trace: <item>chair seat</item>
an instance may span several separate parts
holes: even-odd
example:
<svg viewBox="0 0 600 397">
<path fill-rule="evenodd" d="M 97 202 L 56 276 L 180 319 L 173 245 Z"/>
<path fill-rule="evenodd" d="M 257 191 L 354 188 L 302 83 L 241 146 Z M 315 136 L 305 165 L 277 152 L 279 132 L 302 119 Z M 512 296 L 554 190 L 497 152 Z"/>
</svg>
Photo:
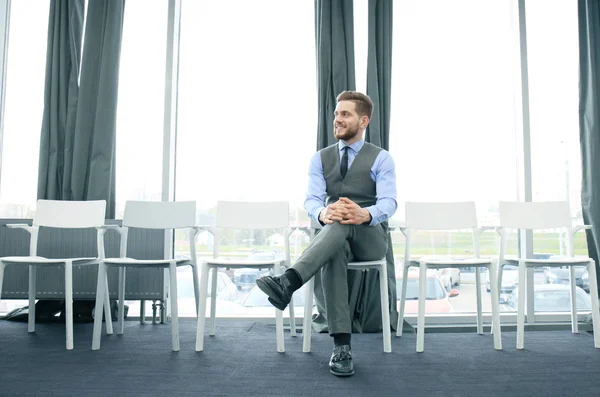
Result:
<svg viewBox="0 0 600 397">
<path fill-rule="evenodd" d="M 172 261 L 171 259 L 147 259 L 143 260 L 131 258 L 105 258 L 104 261 L 106 265 L 113 265 L 136 266 L 163 266 L 168 267 Z M 177 266 L 185 265 L 189 265 L 191 260 L 188 256 L 178 256 L 174 258 Z"/>
<path fill-rule="evenodd" d="M 48 258 L 37 256 L 12 256 L 10 257 L 4 257 L 0 258 L 0 260 L 6 264 L 20 264 L 43 265 L 54 265 L 63 264 L 68 261 L 71 261 L 75 265 L 81 265 L 96 264 L 98 263 L 97 258 L 64 258 L 58 259 L 52 258 Z"/>
<path fill-rule="evenodd" d="M 586 265 L 590 261 L 590 257 L 560 257 L 562 258 L 540 259 L 525 259 L 526 264 L 530 264 L 550 266 L 554 266 L 575 265 L 579 264 L 582 265 Z M 504 262 L 514 263 L 518 263 L 520 259 L 515 257 L 505 258 Z"/>
<path fill-rule="evenodd" d="M 415 264 L 424 263 L 431 267 L 431 266 L 458 267 L 466 267 L 473 266 L 490 264 L 493 260 L 490 258 L 457 258 L 438 256 L 425 256 L 417 259 L 411 259 L 411 263 Z"/>
<path fill-rule="evenodd" d="M 276 264 L 280 264 L 285 261 L 283 259 L 263 260 L 250 260 L 240 259 L 218 258 L 212 259 L 203 259 L 202 261 L 209 266 L 229 267 L 231 268 L 238 267 L 236 268 L 255 267 L 272 267 Z"/>
</svg>

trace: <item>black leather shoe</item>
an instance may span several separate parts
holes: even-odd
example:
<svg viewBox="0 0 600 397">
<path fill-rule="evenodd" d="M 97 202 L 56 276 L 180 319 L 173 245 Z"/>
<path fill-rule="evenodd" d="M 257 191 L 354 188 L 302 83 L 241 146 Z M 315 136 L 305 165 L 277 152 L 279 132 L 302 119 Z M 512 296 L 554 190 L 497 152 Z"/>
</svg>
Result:
<svg viewBox="0 0 600 397">
<path fill-rule="evenodd" d="M 351 349 L 349 345 L 342 345 L 334 347 L 332 355 L 329 364 L 330 372 L 335 375 L 341 377 L 350 376 L 354 375 L 355 372 L 351 353 Z"/>
<path fill-rule="evenodd" d="M 274 306 L 280 310 L 284 310 L 290 302 L 293 292 L 289 282 L 286 277 L 270 276 L 264 276 L 256 280 L 258 286 L 268 297 L 269 302 Z"/>
</svg>

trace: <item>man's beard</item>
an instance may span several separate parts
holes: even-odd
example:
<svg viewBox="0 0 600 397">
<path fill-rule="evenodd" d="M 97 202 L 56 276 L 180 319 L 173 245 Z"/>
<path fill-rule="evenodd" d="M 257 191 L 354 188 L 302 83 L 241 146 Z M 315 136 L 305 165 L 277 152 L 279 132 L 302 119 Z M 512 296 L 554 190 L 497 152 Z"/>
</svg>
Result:
<svg viewBox="0 0 600 397">
<path fill-rule="evenodd" d="M 347 126 L 344 133 L 338 133 L 334 125 L 334 135 L 336 139 L 347 141 L 355 137 L 359 132 L 359 129 L 357 124 L 353 129 L 351 126 Z"/>
</svg>

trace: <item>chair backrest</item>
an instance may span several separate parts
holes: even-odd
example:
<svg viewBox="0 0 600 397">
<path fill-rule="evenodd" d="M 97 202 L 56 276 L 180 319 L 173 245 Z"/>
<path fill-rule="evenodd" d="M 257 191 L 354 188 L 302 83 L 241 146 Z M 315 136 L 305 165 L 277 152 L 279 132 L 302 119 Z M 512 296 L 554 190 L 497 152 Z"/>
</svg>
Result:
<svg viewBox="0 0 600 397">
<path fill-rule="evenodd" d="M 123 220 L 123 226 L 130 227 L 150 229 L 174 229 L 194 226 L 196 222 L 196 201 L 190 201 L 170 202 L 148 201 L 127 201 L 125 208 Z"/>
<path fill-rule="evenodd" d="M 570 228 L 572 223 L 569 205 L 567 201 L 537 202 L 507 202 L 503 201 L 499 203 L 500 222 L 500 226 L 505 228 L 524 229 L 543 229 L 560 228 L 565 227 Z"/>
<path fill-rule="evenodd" d="M 219 201 L 217 204 L 216 223 L 216 228 L 239 229 L 281 229 L 289 227 L 289 203 L 286 201 L 262 202 Z"/>
<path fill-rule="evenodd" d="M 38 226 L 60 228 L 89 228 L 102 226 L 105 222 L 106 200 L 80 201 L 41 200 L 37 201 L 36 212 L 33 221 L 33 226 Z"/>
<path fill-rule="evenodd" d="M 475 203 L 473 202 L 405 202 L 405 227 L 412 229 L 435 230 L 447 230 L 468 229 L 477 228 L 478 224 Z"/>
</svg>

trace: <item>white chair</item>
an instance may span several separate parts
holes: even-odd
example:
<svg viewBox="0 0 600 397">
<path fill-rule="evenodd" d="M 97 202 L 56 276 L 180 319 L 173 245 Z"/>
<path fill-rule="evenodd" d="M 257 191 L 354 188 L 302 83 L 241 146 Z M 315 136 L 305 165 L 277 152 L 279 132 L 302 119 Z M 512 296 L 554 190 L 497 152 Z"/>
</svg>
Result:
<svg viewBox="0 0 600 397">
<path fill-rule="evenodd" d="M 200 284 L 200 298 L 197 322 L 196 351 L 203 351 L 205 330 L 206 302 L 208 295 L 208 283 L 209 271 L 213 269 L 211 295 L 211 315 L 210 336 L 215 336 L 216 298 L 216 277 L 218 268 L 234 269 L 239 268 L 272 269 L 274 275 L 281 275 L 281 268 L 289 266 L 290 260 L 289 237 L 290 233 L 289 220 L 289 205 L 288 201 L 266 202 L 247 202 L 219 201 L 217 204 L 215 228 L 209 227 L 202 228 L 214 234 L 213 259 L 203 260 L 201 269 Z M 284 238 L 284 257 L 264 260 L 255 260 L 221 257 L 219 244 L 225 229 L 252 230 L 268 230 L 281 233 Z M 277 351 L 284 352 L 283 321 L 282 311 L 274 308 L 276 317 L 276 329 Z M 296 336 L 293 300 L 289 305 L 291 335 Z"/>
<path fill-rule="evenodd" d="M 578 327 L 576 301 L 575 266 L 586 266 L 588 270 L 591 300 L 594 337 L 594 344 L 596 348 L 600 348 L 600 318 L 595 261 L 588 257 L 575 257 L 574 252 L 573 237 L 574 233 L 584 228 L 592 228 L 588 225 L 582 226 L 573 226 L 568 201 L 556 201 L 552 202 L 499 202 L 500 218 L 500 231 L 501 241 L 499 259 L 500 266 L 498 279 L 501 280 L 502 272 L 502 266 L 507 263 L 518 263 L 519 276 L 517 290 L 519 299 L 517 305 L 517 349 L 524 349 L 525 302 L 531 300 L 530 308 L 534 310 L 532 297 L 527 295 L 526 291 L 527 273 L 527 268 L 568 266 L 570 269 L 571 323 L 573 333 L 578 333 Z M 513 259 L 506 257 L 506 229 L 536 230 L 545 229 L 561 229 L 566 232 L 566 245 L 567 257 L 547 259 L 535 259 L 519 257 Z"/>
<path fill-rule="evenodd" d="M 388 288 L 387 263 L 385 255 L 382 259 L 374 261 L 357 261 L 348 263 L 347 269 L 352 270 L 364 270 L 375 269 L 379 271 L 380 291 L 383 343 L 383 350 L 387 353 L 391 353 L 391 335 Z M 303 324 L 303 352 L 311 352 L 312 321 L 312 317 L 314 290 L 314 276 L 306 283 L 305 296 L 305 302 Z M 313 221 L 312 226 L 313 234 L 315 229 L 322 227 Z"/>
<path fill-rule="evenodd" d="M 480 280 L 480 268 L 487 268 L 491 282 L 492 330 L 495 350 L 502 350 L 499 317 L 499 292 L 497 286 L 497 264 L 495 259 L 479 258 L 479 236 L 483 231 L 489 229 L 478 227 L 475 202 L 405 202 L 405 226 L 400 228 L 405 236 L 405 252 L 399 315 L 397 329 L 397 336 L 402 336 L 406 292 L 409 268 L 413 266 L 419 266 L 419 296 L 418 307 L 416 352 L 423 352 L 424 347 L 425 304 L 427 269 L 471 267 L 476 267 L 477 315 L 477 334 L 483 334 L 483 325 Z M 461 258 L 443 255 L 425 255 L 417 259 L 411 259 L 410 255 L 411 241 L 412 234 L 416 231 L 453 231 L 469 229 L 472 233 L 473 245 L 473 256 Z"/>
<path fill-rule="evenodd" d="M 92 350 L 99 350 L 101 341 L 101 334 L 102 314 L 99 310 L 99 302 L 103 301 L 108 293 L 106 267 L 119 267 L 119 288 L 118 293 L 119 307 L 118 312 L 119 320 L 117 334 L 123 334 L 124 330 L 125 269 L 129 267 L 146 268 L 158 268 L 169 269 L 170 281 L 169 285 L 172 331 L 172 351 L 180 351 L 177 297 L 177 280 L 176 273 L 177 267 L 188 266 L 192 268 L 196 306 L 198 302 L 198 274 L 196 262 L 195 241 L 197 231 L 195 227 L 196 205 L 195 201 L 167 202 L 133 201 L 127 201 L 125 208 L 122 226 L 117 229 L 121 235 L 120 258 L 105 258 L 99 263 L 96 299 L 96 310 L 94 322 Z M 129 227 L 145 229 L 162 229 L 166 232 L 176 229 L 188 229 L 190 250 L 189 256 L 177 256 L 173 258 L 155 259 L 136 259 L 127 257 L 127 249 L 128 231 Z M 106 319 L 111 318 L 108 312 Z"/>
<path fill-rule="evenodd" d="M 99 258 L 104 256 L 104 244 L 103 236 L 106 229 L 104 225 L 106 200 L 90 201 L 70 201 L 38 200 L 32 226 L 25 224 L 10 224 L 5 226 L 13 228 L 21 228 L 30 233 L 30 256 L 0 257 L 0 296 L 3 282 L 4 269 L 6 265 L 18 266 L 29 266 L 29 281 L 28 332 L 35 332 L 36 270 L 38 266 L 60 266 L 64 268 L 65 276 L 65 308 L 66 330 L 66 349 L 73 350 L 73 284 L 72 279 L 73 266 L 92 265 L 98 264 L 97 257 L 53 259 L 37 256 L 39 229 L 43 227 L 76 229 L 91 228 L 97 228 L 97 250 Z M 101 311 L 104 302 L 104 310 L 110 313 L 108 299 L 98 302 L 98 306 Z M 106 321 L 107 332 L 112 333 L 112 322 Z"/>
</svg>

